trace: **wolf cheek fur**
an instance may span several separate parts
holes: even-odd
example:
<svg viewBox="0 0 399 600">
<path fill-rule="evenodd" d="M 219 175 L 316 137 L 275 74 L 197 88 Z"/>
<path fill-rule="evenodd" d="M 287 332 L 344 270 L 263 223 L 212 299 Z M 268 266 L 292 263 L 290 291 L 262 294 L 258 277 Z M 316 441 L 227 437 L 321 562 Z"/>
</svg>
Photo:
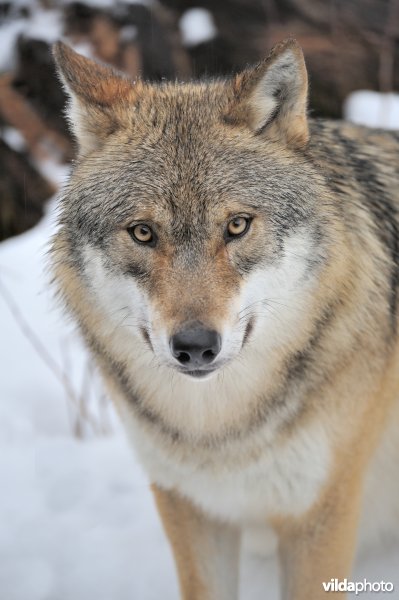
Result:
<svg viewBox="0 0 399 600">
<path fill-rule="evenodd" d="M 68 118 L 79 142 L 79 158 L 61 200 L 61 226 L 53 242 L 54 274 L 62 297 L 79 324 L 153 484 L 155 499 L 175 556 L 184 600 L 232 600 L 236 599 L 240 530 L 248 524 L 273 527 L 278 537 L 282 571 L 282 596 L 292 600 L 317 600 L 325 595 L 321 582 L 350 575 L 360 512 L 377 496 L 381 515 L 397 512 L 391 500 L 387 511 L 378 484 L 383 464 L 397 464 L 399 457 L 397 306 L 398 262 L 398 135 L 346 124 L 307 120 L 307 76 L 302 53 L 294 40 L 277 45 L 265 61 L 230 80 L 184 84 L 135 82 L 58 44 L 54 49 L 59 72 L 71 99 Z M 185 346 L 176 351 L 170 341 L 181 332 Z"/>
</svg>

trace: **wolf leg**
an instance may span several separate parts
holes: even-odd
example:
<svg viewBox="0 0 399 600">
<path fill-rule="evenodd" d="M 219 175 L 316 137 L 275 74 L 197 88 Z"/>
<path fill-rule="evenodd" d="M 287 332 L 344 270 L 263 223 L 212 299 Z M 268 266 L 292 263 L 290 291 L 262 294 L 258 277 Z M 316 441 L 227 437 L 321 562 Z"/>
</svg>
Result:
<svg viewBox="0 0 399 600">
<path fill-rule="evenodd" d="M 276 529 L 279 535 L 279 547 L 281 570 L 282 596 L 283 600 L 325 600 L 333 594 L 323 587 L 323 582 L 328 586 L 332 579 L 342 580 L 349 577 L 354 555 L 360 508 L 361 486 L 358 478 L 336 483 L 307 515 L 295 520 L 281 520 Z M 340 598 L 346 597 L 340 592 Z"/>
<path fill-rule="evenodd" d="M 177 568 L 181 592 L 183 600 L 236 600 L 238 596 L 238 579 L 240 535 L 239 530 L 232 526 L 215 521 L 206 516 L 188 500 L 183 498 L 175 492 L 164 490 L 153 484 L 152 488 L 158 509 L 165 530 L 171 544 Z"/>
</svg>

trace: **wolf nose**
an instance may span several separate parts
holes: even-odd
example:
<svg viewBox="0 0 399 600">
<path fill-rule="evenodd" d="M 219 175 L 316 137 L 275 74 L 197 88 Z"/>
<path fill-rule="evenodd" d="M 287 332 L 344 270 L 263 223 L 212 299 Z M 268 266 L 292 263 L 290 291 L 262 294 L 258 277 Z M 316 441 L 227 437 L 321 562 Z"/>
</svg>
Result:
<svg viewBox="0 0 399 600">
<path fill-rule="evenodd" d="M 221 337 L 216 331 L 210 330 L 200 327 L 195 327 L 183 330 L 172 336 L 170 340 L 170 346 L 172 354 L 178 362 L 190 369 L 199 368 L 211 363 L 219 353 L 221 348 Z"/>
</svg>

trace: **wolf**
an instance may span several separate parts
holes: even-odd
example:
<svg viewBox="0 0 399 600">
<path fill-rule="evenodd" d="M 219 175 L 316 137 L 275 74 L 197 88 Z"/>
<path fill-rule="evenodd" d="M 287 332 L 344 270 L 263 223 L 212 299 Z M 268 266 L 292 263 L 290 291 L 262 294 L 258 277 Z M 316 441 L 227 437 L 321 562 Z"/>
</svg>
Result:
<svg viewBox="0 0 399 600">
<path fill-rule="evenodd" d="M 60 201 L 59 228 L 52 242 L 52 268 L 57 288 L 90 348 L 135 449 L 148 474 L 159 513 L 174 554 L 183 600 L 237 600 L 240 545 L 245 528 L 273 531 L 281 567 L 281 597 L 287 600 L 324 599 L 329 580 L 348 578 L 359 537 L 367 541 L 399 524 L 399 373 L 398 314 L 399 260 L 399 133 L 307 118 L 308 81 L 302 50 L 293 38 L 274 47 L 267 59 L 230 78 L 206 81 L 150 83 L 135 81 L 58 43 L 53 49 L 58 71 L 70 98 L 68 117 L 79 146 L 78 157 Z"/>
</svg>

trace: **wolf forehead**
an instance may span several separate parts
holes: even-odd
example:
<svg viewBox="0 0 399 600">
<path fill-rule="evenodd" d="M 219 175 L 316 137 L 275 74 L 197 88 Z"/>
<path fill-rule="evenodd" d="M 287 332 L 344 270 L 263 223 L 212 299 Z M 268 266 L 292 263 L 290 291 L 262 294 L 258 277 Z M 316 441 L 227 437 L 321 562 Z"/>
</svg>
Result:
<svg viewBox="0 0 399 600">
<path fill-rule="evenodd" d="M 186 123 L 190 131 L 185 135 L 177 134 L 181 126 L 176 125 L 170 135 L 163 133 L 158 137 L 158 132 L 148 129 L 145 139 L 138 141 L 129 137 L 126 131 L 115 133 L 106 146 L 79 164 L 71 180 L 75 184 L 74 191 L 86 201 L 95 201 L 96 192 L 102 194 L 112 201 L 111 206 L 116 209 L 123 198 L 135 205 L 155 203 L 159 206 L 187 208 L 190 199 L 201 200 L 204 206 L 213 208 L 230 200 L 243 203 L 258 209 L 270 208 L 270 201 L 283 200 L 308 199 L 311 183 L 304 173 L 304 160 L 289 161 L 270 150 L 269 155 L 243 143 L 241 148 L 230 144 L 227 131 L 224 139 L 212 138 L 212 131 L 203 127 L 202 133 Z M 185 123 L 184 112 L 179 118 Z"/>
<path fill-rule="evenodd" d="M 309 216 L 320 192 L 317 172 L 301 150 L 307 144 L 308 130 L 305 116 L 306 110 L 307 84 L 302 54 L 295 42 L 288 40 L 274 51 L 264 62 L 232 79 L 195 83 L 170 83 L 152 84 L 131 81 L 110 69 L 80 56 L 62 44 L 55 47 L 55 54 L 60 74 L 70 96 L 69 119 L 79 143 L 79 155 L 76 167 L 64 196 L 69 209 L 67 220 L 83 230 L 122 224 L 127 219 L 146 212 L 166 213 L 178 223 L 189 222 L 193 225 L 222 213 L 253 209 L 281 228 L 295 226 Z"/>
<path fill-rule="evenodd" d="M 212 211 L 255 209 L 266 216 L 284 214 L 287 223 L 295 224 L 301 216 L 308 214 L 312 199 L 317 195 L 310 165 L 303 159 L 275 143 L 260 140 L 253 134 L 224 120 L 225 101 L 223 95 L 224 86 L 217 84 L 200 85 L 186 84 L 151 87 L 150 99 L 124 107 L 127 125 L 116 130 L 99 149 L 84 158 L 78 163 L 69 186 L 69 195 L 78 204 L 82 223 L 90 221 L 97 212 L 101 212 L 102 218 L 118 224 L 133 214 L 146 210 L 167 213 L 180 220 L 185 216 L 193 223 L 199 219 L 207 219 Z M 204 108 L 210 104 L 213 97 L 216 106 Z"/>
</svg>

